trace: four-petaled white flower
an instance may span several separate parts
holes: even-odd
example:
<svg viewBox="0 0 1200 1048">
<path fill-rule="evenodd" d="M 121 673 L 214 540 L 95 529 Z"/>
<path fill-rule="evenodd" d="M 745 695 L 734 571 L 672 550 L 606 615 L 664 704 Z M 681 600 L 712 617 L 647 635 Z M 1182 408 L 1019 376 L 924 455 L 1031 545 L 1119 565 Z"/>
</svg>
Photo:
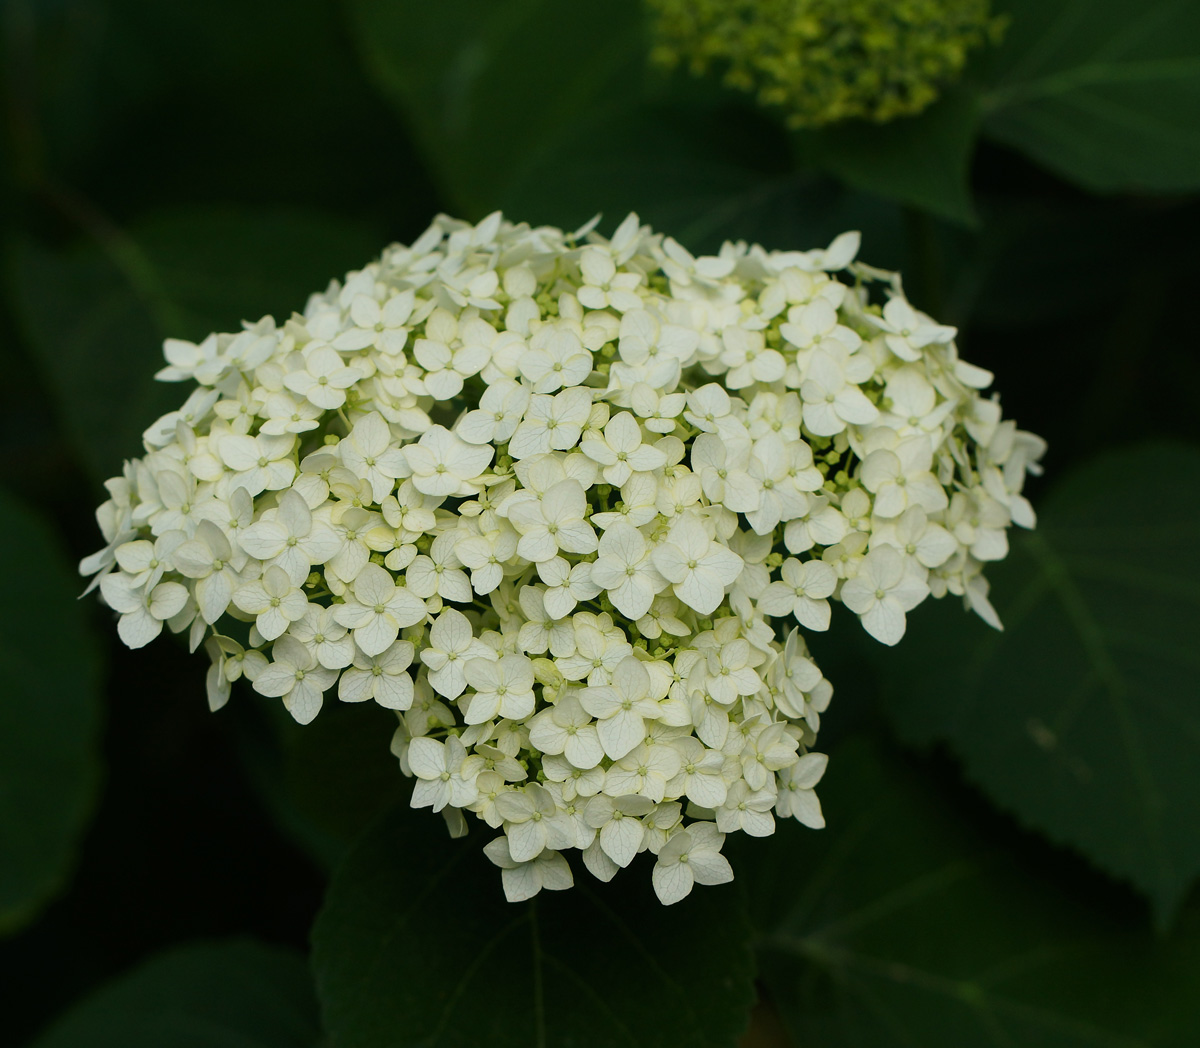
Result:
<svg viewBox="0 0 1200 1048">
<path fill-rule="evenodd" d="M 659 852 L 651 877 L 655 891 L 663 905 L 671 905 L 685 898 L 691 891 L 694 884 L 712 885 L 730 882 L 734 876 L 731 866 L 720 852 L 726 836 L 710 823 L 698 822 L 673 834 Z"/>
<path fill-rule="evenodd" d="M 375 564 L 368 564 L 356 577 L 351 590 L 353 596 L 335 609 L 335 620 L 353 631 L 355 643 L 367 656 L 379 655 L 396 640 L 400 628 L 411 626 L 425 619 L 427 612 L 425 602 L 404 587 L 397 587 L 390 573 Z"/>
<path fill-rule="evenodd" d="M 288 634 L 277 639 L 272 649 L 272 662 L 260 671 L 252 683 L 255 690 L 266 696 L 282 698 L 285 707 L 299 724 L 306 724 L 315 718 L 323 703 L 323 695 L 338 676 L 338 672 L 321 666 L 310 649 Z"/>
<path fill-rule="evenodd" d="M 850 610 L 858 614 L 866 631 L 884 644 L 893 645 L 900 640 L 906 630 L 906 613 L 914 608 L 929 595 L 929 588 L 923 577 L 925 569 L 890 546 L 882 545 L 870 551 L 860 565 L 856 576 L 842 585 L 841 599 Z"/>
<path fill-rule="evenodd" d="M 720 604 L 727 586 L 735 581 L 743 565 L 741 557 L 721 544 L 713 542 L 704 526 L 695 515 L 680 517 L 672 526 L 665 541 L 652 551 L 652 562 L 659 573 L 671 583 L 674 594 L 689 607 L 703 615 L 711 614 Z"/>
<path fill-rule="evenodd" d="M 584 688 L 580 693 L 580 703 L 587 712 L 598 719 L 597 731 L 605 753 L 611 759 L 618 760 L 627 754 L 644 739 L 646 732 L 644 717 L 656 718 L 659 713 L 658 703 L 650 696 L 651 680 L 648 672 L 637 658 L 631 655 L 623 658 L 613 671 L 611 684 Z"/>
</svg>

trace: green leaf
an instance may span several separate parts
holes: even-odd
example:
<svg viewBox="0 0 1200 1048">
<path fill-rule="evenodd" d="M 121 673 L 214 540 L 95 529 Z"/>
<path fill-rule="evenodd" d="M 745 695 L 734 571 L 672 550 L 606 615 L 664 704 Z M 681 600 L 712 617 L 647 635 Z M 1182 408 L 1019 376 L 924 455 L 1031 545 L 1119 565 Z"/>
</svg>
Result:
<svg viewBox="0 0 1200 1048">
<path fill-rule="evenodd" d="M 235 714 L 245 764 L 255 786 L 277 824 L 326 871 L 332 870 L 356 838 L 406 791 L 407 784 L 389 747 L 397 722 L 395 714 L 375 704 L 331 703 L 312 723 L 299 726 L 280 704 L 263 705 L 239 703 Z"/>
<path fill-rule="evenodd" d="M 1104 454 L 1066 475 L 1039 504 L 1038 530 L 1016 536 L 1008 559 L 989 568 L 993 599 L 1006 628 L 1002 634 L 989 630 L 952 599 L 922 607 L 910 617 L 911 634 L 882 662 L 885 706 L 903 737 L 914 743 L 946 740 L 963 761 L 968 775 L 1024 823 L 1080 850 L 1105 870 L 1133 882 L 1151 901 L 1161 923 L 1170 918 L 1200 868 L 1200 713 L 1195 682 L 1200 671 L 1200 549 L 1195 538 L 1200 513 L 1200 449 L 1186 445 L 1148 444 Z"/>
<path fill-rule="evenodd" d="M 292 952 L 250 941 L 234 941 L 192 945 L 159 954 L 76 1005 L 36 1040 L 30 1048 L 317 1048 L 321 1039 L 310 979 L 303 958 Z"/>
<path fill-rule="evenodd" d="M 236 331 L 243 319 L 255 320 L 270 312 L 281 320 L 303 307 L 308 295 L 327 286 L 330 279 L 365 263 L 383 247 L 366 228 L 315 212 L 215 209 L 170 211 L 136 225 L 128 234 L 112 231 L 102 243 L 59 253 L 27 241 L 17 243 L 9 255 L 15 309 L 58 407 L 60 420 L 94 480 L 118 474 L 123 459 L 142 453 L 141 434 L 158 416 L 181 405 L 191 386 L 153 380 L 162 363 L 161 342 L 166 337 L 201 339 L 211 330 Z"/>
<path fill-rule="evenodd" d="M 1047 873 L 1043 847 L 1020 859 L 1022 839 L 967 801 L 957 783 L 914 770 L 914 761 L 857 741 L 835 750 L 820 790 L 829 828 L 817 834 L 790 823 L 762 848 L 746 848 L 746 882 L 761 931 L 757 950 L 768 994 L 793 1030 L 795 1044 L 836 1048 L 1185 1048 L 1200 1042 L 1200 1013 L 1195 1006 L 1194 988 L 1200 978 L 1200 915 L 1194 912 L 1170 940 L 1157 939 L 1137 922 L 1114 917 L 1112 900 L 1073 880 L 1082 872 L 1076 867 L 1053 879 Z"/>
<path fill-rule="evenodd" d="M 1189 0 L 1065 0 L 1056 4 L 1036 0 L 1007 0 L 998 7 L 1012 16 L 1005 41 L 991 57 L 991 69 L 984 74 L 991 87 L 983 99 L 987 134 L 1024 152 L 1057 173 L 1095 191 L 1179 192 L 1200 188 L 1200 6 Z"/>
<path fill-rule="evenodd" d="M 490 1048 L 625 1046 L 629 1048 L 728 1048 L 745 1027 L 753 997 L 753 969 L 746 939 L 749 931 L 737 886 L 701 887 L 674 907 L 662 908 L 650 888 L 650 865 L 645 856 L 605 886 L 578 870 L 575 888 L 561 892 L 543 892 L 528 904 L 505 903 L 499 872 L 478 847 L 492 833 L 476 825 L 467 840 L 449 840 L 440 817 L 401 808 L 362 837 L 336 873 L 313 932 L 314 964 L 326 1027 L 336 1048 L 391 1048 L 402 1030 L 405 1048 L 439 1045 L 486 1045 Z"/>
<path fill-rule="evenodd" d="M 819 131 L 796 134 L 799 155 L 859 190 L 912 205 L 965 226 L 977 225 L 968 177 L 979 124 L 978 100 L 971 91 L 954 89 L 920 115 L 878 125 L 847 121 Z"/>
<path fill-rule="evenodd" d="M 604 230 L 612 230 L 630 211 L 696 250 L 715 249 L 724 237 L 766 240 L 780 249 L 811 245 L 787 241 L 788 214 L 801 213 L 801 225 L 812 226 L 814 207 L 802 195 L 812 176 L 793 171 L 788 137 L 767 116 L 696 83 L 667 84 L 647 73 L 641 4 L 632 0 L 596 5 L 537 0 L 499 4 L 483 0 L 457 0 L 434 7 L 412 0 L 383 4 L 351 0 L 355 36 L 376 82 L 409 123 L 453 208 L 472 219 L 498 208 L 514 220 L 576 228 L 602 212 Z M 514 76 L 515 70 L 537 70 L 534 76 Z M 430 45 L 414 49 L 414 39 Z"/>
<path fill-rule="evenodd" d="M 565 146 L 578 136 L 581 124 L 627 106 L 640 90 L 645 57 L 640 4 L 635 0 L 618 0 L 600 5 L 537 0 L 496 3 L 492 0 L 444 0 L 436 5 L 419 0 L 398 0 L 387 4 L 350 0 L 353 31 L 373 77 L 388 98 L 400 107 L 454 205 L 475 218 L 505 203 L 511 190 L 534 170 L 565 154 Z"/>
<path fill-rule="evenodd" d="M 77 845 L 91 815 L 100 777 L 100 659 L 77 596 L 83 587 L 58 545 L 52 524 L 0 489 L 0 531 L 13 554 L 5 571 L 11 593 L 0 614 L 0 677 L 5 682 L 0 704 L 0 932 L 12 931 L 27 921 L 65 882 L 73 866 Z"/>
</svg>

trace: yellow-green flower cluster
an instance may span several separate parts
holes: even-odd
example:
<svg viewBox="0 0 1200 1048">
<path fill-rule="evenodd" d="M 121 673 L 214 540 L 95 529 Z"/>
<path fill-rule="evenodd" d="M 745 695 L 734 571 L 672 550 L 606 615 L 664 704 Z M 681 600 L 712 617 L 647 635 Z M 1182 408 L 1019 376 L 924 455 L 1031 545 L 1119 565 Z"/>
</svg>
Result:
<svg viewBox="0 0 1200 1048">
<path fill-rule="evenodd" d="M 653 61 L 670 69 L 684 64 L 695 76 L 721 69 L 727 85 L 756 94 L 760 103 L 785 109 L 790 127 L 816 127 L 853 117 L 881 122 L 920 112 L 937 98 L 943 86 L 957 78 L 971 49 L 998 37 L 1004 20 L 991 16 L 989 0 L 647 0 L 654 13 Z"/>
</svg>

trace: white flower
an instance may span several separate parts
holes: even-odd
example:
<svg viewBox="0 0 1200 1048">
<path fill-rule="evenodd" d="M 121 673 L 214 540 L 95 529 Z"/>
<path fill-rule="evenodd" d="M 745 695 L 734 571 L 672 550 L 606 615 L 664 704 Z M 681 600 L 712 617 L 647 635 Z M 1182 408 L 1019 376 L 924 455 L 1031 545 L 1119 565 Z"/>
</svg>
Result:
<svg viewBox="0 0 1200 1048">
<path fill-rule="evenodd" d="M 658 854 L 652 877 L 655 892 L 664 905 L 671 905 L 687 896 L 695 883 L 710 885 L 725 883 L 733 880 L 733 872 L 728 861 L 719 853 L 726 837 L 710 822 L 696 822 L 672 835 Z"/>
<path fill-rule="evenodd" d="M 291 624 L 304 617 L 310 608 L 307 597 L 283 569 L 273 564 L 264 573 L 262 577 L 243 584 L 232 595 L 233 603 L 241 610 L 256 617 L 255 624 L 262 637 L 269 642 L 279 638 Z"/>
<path fill-rule="evenodd" d="M 455 427 L 456 432 L 462 439 L 474 444 L 504 444 L 511 438 L 530 403 L 530 390 L 508 378 L 501 378 L 487 387 L 480 399 L 479 408 L 466 413 Z"/>
<path fill-rule="evenodd" d="M 414 738 L 408 747 L 408 761 L 413 773 L 419 780 L 414 788 L 411 800 L 411 807 L 431 807 L 436 813 L 450 803 L 457 807 L 465 807 L 475 800 L 477 793 L 474 781 L 461 775 L 461 770 L 466 758 L 466 750 L 457 737 L 451 735 L 442 743 L 427 737 Z"/>
<path fill-rule="evenodd" d="M 924 435 L 905 438 L 891 450 L 881 448 L 869 453 L 862 464 L 862 484 L 874 495 L 873 512 L 879 517 L 892 518 L 902 514 L 909 505 L 919 505 L 928 512 L 936 512 L 949 506 L 945 490 L 931 471 L 932 459 L 932 446 Z"/>
<path fill-rule="evenodd" d="M 521 374 L 532 386 L 533 391 L 540 394 L 551 393 L 564 387 L 575 387 L 587 377 L 592 367 L 592 354 L 584 349 L 578 336 L 567 327 L 547 325 L 538 330 L 529 341 L 529 351 L 521 356 L 518 366 Z"/>
<path fill-rule="evenodd" d="M 511 856 L 508 838 L 501 836 L 485 846 L 484 851 L 492 862 L 502 868 L 502 882 L 506 899 L 510 902 L 522 902 L 534 897 L 542 890 L 565 890 L 574 884 L 569 864 L 560 853 L 549 849 L 543 850 L 533 861 L 519 862 Z"/>
<path fill-rule="evenodd" d="M 457 532 L 446 532 L 436 538 L 431 545 L 428 555 L 422 554 L 415 557 L 408 566 L 405 573 L 407 586 L 417 597 L 430 598 L 436 594 L 446 600 L 468 604 L 472 598 L 472 588 L 466 573 L 461 570 L 462 563 L 456 554 L 459 537 Z"/>
<path fill-rule="evenodd" d="M 403 451 L 412 472 L 413 483 L 417 490 L 427 495 L 441 496 L 454 495 L 460 496 L 476 494 L 479 488 L 473 482 L 491 462 L 494 453 L 491 447 L 468 444 L 442 426 L 434 426 L 422 435 L 417 443 L 405 445 Z"/>
<path fill-rule="evenodd" d="M 315 521 L 305 500 L 293 489 L 280 495 L 277 509 L 266 513 L 261 519 L 249 527 L 239 531 L 238 541 L 243 551 L 261 561 L 281 567 L 297 585 L 305 579 L 313 564 L 325 563 L 338 552 L 342 544 L 336 532 L 327 523 Z"/>
<path fill-rule="evenodd" d="M 385 569 L 369 563 L 356 577 L 351 589 L 352 597 L 335 608 L 334 615 L 337 622 L 353 631 L 354 640 L 359 649 L 368 656 L 380 655 L 396 640 L 399 629 L 424 621 L 427 612 L 424 601 L 403 587 L 396 586 L 392 577 Z"/>
<path fill-rule="evenodd" d="M 824 753 L 809 753 L 804 755 L 794 764 L 781 770 L 777 776 L 778 792 L 776 810 L 783 818 L 794 817 L 803 825 L 816 829 L 824 828 L 825 822 L 820 804 L 814 789 L 826 770 L 828 759 Z"/>
<path fill-rule="evenodd" d="M 390 430 L 382 415 L 373 412 L 359 419 L 346 438 L 338 447 L 342 462 L 354 475 L 370 482 L 374 502 L 379 503 L 394 490 L 398 479 L 409 475 L 410 467 L 407 458 L 399 447 L 394 446 Z"/>
<path fill-rule="evenodd" d="M 321 410 L 333 410 L 342 406 L 346 399 L 345 390 L 363 378 L 363 372 L 356 368 L 346 366 L 337 352 L 329 346 L 317 343 L 305 348 L 303 355 L 304 365 L 302 369 L 291 372 L 284 376 L 283 382 L 287 388 L 301 395 Z"/>
<path fill-rule="evenodd" d="M 232 434 L 222 437 L 216 446 L 221 460 L 233 472 L 230 483 L 231 488 L 244 487 L 253 498 L 266 490 L 282 490 L 291 483 L 297 472 L 297 465 L 291 457 L 296 439 L 294 434 L 289 433 L 274 436 L 266 435 L 255 436 Z"/>
<path fill-rule="evenodd" d="M 643 740 L 646 733 L 644 717 L 657 717 L 659 712 L 657 703 L 650 695 L 650 677 L 644 666 L 634 656 L 627 656 L 614 668 L 611 685 L 591 686 L 581 690 L 580 699 L 583 708 L 598 720 L 597 728 L 600 741 L 607 756 L 615 761 L 621 759 Z"/>
<path fill-rule="evenodd" d="M 900 640 L 906 629 L 906 613 L 915 607 L 929 595 L 929 589 L 920 573 L 923 569 L 891 546 L 884 545 L 870 551 L 859 566 L 857 575 L 843 584 L 841 598 L 848 608 L 858 614 L 866 631 L 884 644 L 893 645 Z"/>
<path fill-rule="evenodd" d="M 614 607 L 631 620 L 638 620 L 648 612 L 656 594 L 666 587 L 667 583 L 651 563 L 650 550 L 641 532 L 630 524 L 618 523 L 606 530 L 599 540 L 598 555 L 591 567 L 591 577 L 596 585 L 607 591 Z"/>
<path fill-rule="evenodd" d="M 617 797 L 635 793 L 645 796 L 656 802 L 661 802 L 666 795 L 668 782 L 678 773 L 681 767 L 680 755 L 670 746 L 655 745 L 651 746 L 642 743 L 614 763 L 606 772 L 604 792 Z"/>
<path fill-rule="evenodd" d="M 674 778 L 667 784 L 667 793 L 672 796 L 685 796 L 693 803 L 703 808 L 714 809 L 724 804 L 728 789 L 723 773 L 726 757 L 718 750 L 706 748 L 698 739 L 688 736 L 674 740 L 671 744 L 680 756 L 680 767 Z"/>
<path fill-rule="evenodd" d="M 464 716 L 467 724 L 479 724 L 499 716 L 521 720 L 533 712 L 535 704 L 533 689 L 534 677 L 532 662 L 525 655 L 505 655 L 498 659 L 476 658 L 469 660 L 464 667 L 466 682 L 475 692 L 467 705 Z"/>
<path fill-rule="evenodd" d="M 518 426 L 509 443 L 509 453 L 515 458 L 520 459 L 539 454 L 545 454 L 555 449 L 568 450 L 577 444 L 590 414 L 592 397 L 588 388 L 572 387 L 553 396 L 533 395 L 524 419 Z"/>
<path fill-rule="evenodd" d="M 471 659 L 492 656 L 494 652 L 475 637 L 469 619 L 456 609 L 446 609 L 439 615 L 430 628 L 426 645 L 420 652 L 421 661 L 429 668 L 429 684 L 440 694 L 450 699 L 456 699 L 466 687 L 465 664 Z"/>
<path fill-rule="evenodd" d="M 629 412 L 621 412 L 611 418 L 604 428 L 602 437 L 585 438 L 580 446 L 583 453 L 603 466 L 603 475 L 606 483 L 617 486 L 623 485 L 633 472 L 648 472 L 662 467 L 666 461 L 664 453 L 655 447 L 641 443 L 642 435 L 638 423 Z"/>
<path fill-rule="evenodd" d="M 781 581 L 770 583 L 758 601 L 759 610 L 771 616 L 793 615 L 802 626 L 818 631 L 825 631 L 829 627 L 831 611 L 827 598 L 833 594 L 838 578 L 830 567 L 817 559 L 804 562 L 789 557 L 781 567 Z"/>
<path fill-rule="evenodd" d="M 919 361 L 922 357 L 922 350 L 932 343 L 947 343 L 953 340 L 957 332 L 955 327 L 933 324 L 927 316 L 916 311 L 903 297 L 896 295 L 884 307 L 882 317 L 866 314 L 864 318 L 867 322 L 886 332 L 885 341 L 889 349 L 901 359 L 907 361 Z"/>
<path fill-rule="evenodd" d="M 585 770 L 596 767 L 605 754 L 591 717 L 583 708 L 574 689 L 567 691 L 555 705 L 538 713 L 530 723 L 530 742 L 545 754 L 564 754 L 575 768 Z"/>
<path fill-rule="evenodd" d="M 331 669 L 340 670 L 350 665 L 355 658 L 355 646 L 346 628 L 337 622 L 332 608 L 324 608 L 310 604 L 304 616 L 290 625 L 288 633 L 311 649 L 321 666 Z"/>
<path fill-rule="evenodd" d="M 742 568 L 742 559 L 726 547 L 712 541 L 704 527 L 695 516 L 684 516 L 673 524 L 664 543 L 652 551 L 652 562 L 660 574 L 671 583 L 674 594 L 684 603 L 701 614 L 711 614 L 720 603 L 726 587 L 735 581 Z"/>
<path fill-rule="evenodd" d="M 603 794 L 597 794 L 588 801 L 585 810 L 585 818 L 591 827 L 599 831 L 598 842 L 601 849 L 616 865 L 625 868 L 642 848 L 644 839 L 644 828 L 640 820 L 654 808 L 654 802 L 647 797 L 636 795 L 613 797 Z"/>
<path fill-rule="evenodd" d="M 499 794 L 495 803 L 497 813 L 503 818 L 509 845 L 510 857 L 517 862 L 527 862 L 537 857 L 546 848 L 559 849 L 571 846 L 575 835 L 563 819 L 558 816 L 558 810 L 553 795 L 546 789 L 535 783 L 519 789 Z"/>
<path fill-rule="evenodd" d="M 284 635 L 277 640 L 272 649 L 273 661 L 259 672 L 253 683 L 254 689 L 265 696 L 282 698 L 285 707 L 299 724 L 307 724 L 318 714 L 323 701 L 323 694 L 337 677 L 337 671 L 321 667 L 308 647 L 288 635 Z"/>
<path fill-rule="evenodd" d="M 479 372 L 488 363 L 489 353 L 484 345 L 468 338 L 459 342 L 459 326 L 456 318 L 446 310 L 435 309 L 426 322 L 426 332 L 430 337 L 416 339 L 413 352 L 418 362 L 426 369 L 425 384 L 430 394 L 439 400 L 448 400 L 457 396 L 463 388 L 463 380 Z"/>
<path fill-rule="evenodd" d="M 560 549 L 569 553 L 591 553 L 597 549 L 598 541 L 594 530 L 585 519 L 588 507 L 585 491 L 576 479 L 565 479 L 549 490 L 542 499 L 521 502 L 514 505 L 508 510 L 508 519 L 521 535 L 516 552 L 527 561 L 536 562 L 545 561 L 555 557 Z"/>
<path fill-rule="evenodd" d="M 187 602 L 188 590 L 176 582 L 161 582 L 154 586 L 131 587 L 124 573 L 105 575 L 100 582 L 101 592 L 106 603 L 121 615 L 118 621 L 118 635 L 129 648 L 139 648 L 156 638 L 161 631 L 163 622 L 179 613 Z"/>
<path fill-rule="evenodd" d="M 352 666 L 341 675 L 338 695 L 342 701 L 359 702 L 373 699 L 380 705 L 388 709 L 405 710 L 411 708 L 414 693 L 412 678 L 406 671 L 413 661 L 414 647 L 409 641 L 396 641 L 383 652 L 370 657 L 360 651 L 355 655 Z"/>
<path fill-rule="evenodd" d="M 839 344 L 814 351 L 807 368 L 805 378 L 800 390 L 804 405 L 804 422 L 813 433 L 823 437 L 842 433 L 847 424 L 863 425 L 873 422 L 878 416 L 878 410 L 860 389 L 858 383 L 869 377 L 872 367 L 871 360 L 862 354 L 851 357 Z"/>
</svg>

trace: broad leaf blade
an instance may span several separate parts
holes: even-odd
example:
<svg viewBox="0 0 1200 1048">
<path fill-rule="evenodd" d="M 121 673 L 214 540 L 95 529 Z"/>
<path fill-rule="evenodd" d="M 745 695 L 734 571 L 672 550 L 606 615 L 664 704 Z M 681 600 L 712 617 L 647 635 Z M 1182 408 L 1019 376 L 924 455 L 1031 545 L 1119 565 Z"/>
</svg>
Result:
<svg viewBox="0 0 1200 1048">
<path fill-rule="evenodd" d="M 1200 1038 L 1200 1017 L 1188 988 L 1200 977 L 1200 923 L 1195 914 L 1167 942 L 1087 901 L 1088 892 L 1069 889 L 1034 862 L 1014 859 L 1015 835 L 954 794 L 953 783 L 914 771 L 913 763 L 861 742 L 836 749 L 821 792 L 829 827 L 819 835 L 787 825 L 773 842 L 774 854 L 749 856 L 746 880 L 763 931 L 758 952 L 769 994 L 793 1029 L 796 1044 L 838 1048 L 960 1048 L 971 1046 L 1038 1048 L 1183 1048 Z"/>
<path fill-rule="evenodd" d="M 563 152 L 563 144 L 577 133 L 581 113 L 592 119 L 622 107 L 639 90 L 644 60 L 640 5 L 632 0 L 596 5 L 537 0 L 497 3 L 486 0 L 450 0 L 434 5 L 416 0 L 379 4 L 356 0 L 349 5 L 355 34 L 374 79 L 388 97 L 401 108 L 455 206 L 476 217 L 493 208 L 531 171 Z"/>
<path fill-rule="evenodd" d="M 979 118 L 977 97 L 966 89 L 952 90 L 922 114 L 877 125 L 849 122 L 818 131 L 796 135 L 801 155 L 855 188 L 922 209 L 962 225 L 972 226 L 978 223 L 969 186 L 970 163 L 976 141 Z"/>
<path fill-rule="evenodd" d="M 1001 7 L 1012 16 L 1005 41 L 993 57 L 988 79 L 992 86 L 984 100 L 988 134 L 1021 150 L 1059 174 L 1095 191 L 1179 192 L 1200 188 L 1200 6 L 1188 0 L 1071 0 L 1050 4 L 1032 0 L 1007 0 Z"/>
<path fill-rule="evenodd" d="M 294 953 L 247 940 L 189 946 L 158 955 L 76 1005 L 35 1041 L 31 1048 L 296 1048 L 316 1048 L 321 1039 L 309 975 L 303 959 Z"/>
<path fill-rule="evenodd" d="M 0 675 L 6 684 L 0 700 L 0 933 L 24 924 L 64 882 L 73 865 L 78 842 L 92 810 L 100 776 L 100 659 L 77 596 L 82 586 L 55 540 L 53 525 L 8 494 L 0 490 L 0 532 L 14 552 L 7 569 L 10 597 L 0 613 Z"/>
<path fill-rule="evenodd" d="M 995 602 L 1006 627 L 1003 634 L 992 633 L 950 601 L 914 613 L 912 633 L 887 661 L 885 705 L 903 736 L 912 742 L 947 741 L 964 762 L 968 774 L 1002 805 L 1055 840 L 1077 847 L 1101 867 L 1136 884 L 1149 897 L 1160 920 L 1168 920 L 1200 869 L 1200 775 L 1200 708 L 1195 681 L 1200 670 L 1200 549 L 1196 542 L 1196 522 L 1200 517 L 1200 449 L 1164 443 L 1104 454 L 1063 479 L 1039 505 L 1039 525 L 1034 533 L 1016 536 L 1010 558 L 990 571 Z"/>
<path fill-rule="evenodd" d="M 649 864 L 643 859 L 604 886 L 578 870 L 575 887 L 563 892 L 544 892 L 528 904 L 507 904 L 502 896 L 500 873 L 480 852 L 480 826 L 466 840 L 448 840 L 441 818 L 401 809 L 369 830 L 338 869 L 313 934 L 314 966 L 326 1024 L 335 1048 L 391 1048 L 402 1029 L 406 1047 L 477 1044 L 497 1048 L 549 1045 L 564 1048 L 605 1048 L 617 1044 L 634 1048 L 726 1048 L 745 1027 L 753 996 L 747 925 L 736 886 L 700 887 L 676 907 L 662 908 L 649 887 Z"/>
</svg>

